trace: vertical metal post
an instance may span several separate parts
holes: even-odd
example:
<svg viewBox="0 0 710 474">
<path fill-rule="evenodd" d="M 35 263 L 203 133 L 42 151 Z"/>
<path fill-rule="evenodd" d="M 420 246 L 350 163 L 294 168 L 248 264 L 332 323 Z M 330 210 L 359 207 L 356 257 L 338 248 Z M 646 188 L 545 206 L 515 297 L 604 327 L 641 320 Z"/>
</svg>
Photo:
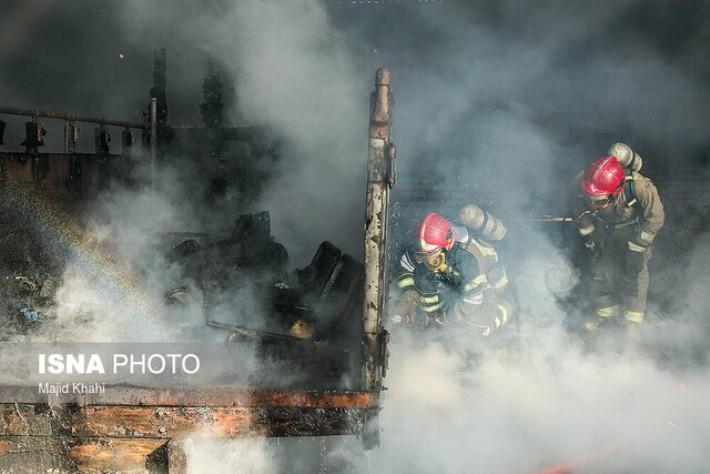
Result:
<svg viewBox="0 0 710 474">
<path fill-rule="evenodd" d="M 370 115 L 366 213 L 365 228 L 365 294 L 363 310 L 363 345 L 362 364 L 363 388 L 367 391 L 377 391 L 381 390 L 385 359 L 386 332 L 382 328 L 382 316 L 385 300 L 385 261 L 387 210 L 389 199 L 389 184 L 387 180 L 386 151 L 390 138 L 391 109 L 390 74 L 386 68 L 381 68 L 376 73 L 375 90 L 372 94 Z"/>
<path fill-rule="evenodd" d="M 166 143 L 166 133 L 168 116 L 167 93 L 166 89 L 167 77 L 167 72 L 166 53 L 165 49 L 154 50 L 153 86 L 150 91 L 150 96 L 156 100 L 156 117 L 154 121 L 157 125 L 157 155 L 164 154 Z"/>
<path fill-rule="evenodd" d="M 157 158 L 158 137 L 157 112 L 157 99 L 153 97 L 150 104 L 150 175 L 151 185 L 154 184 L 154 180 L 155 166 Z"/>
<path fill-rule="evenodd" d="M 71 134 L 70 125 L 69 121 L 65 121 L 64 124 L 64 153 L 68 155 L 70 147 L 69 143 Z"/>
<path fill-rule="evenodd" d="M 125 158 L 130 157 L 132 148 L 134 143 L 134 138 L 133 133 L 128 127 L 122 131 L 121 136 L 122 150 L 122 154 Z"/>
<path fill-rule="evenodd" d="M 66 120 L 65 123 L 64 136 L 65 134 L 65 153 L 69 153 L 71 154 L 75 153 L 79 138 L 79 128 L 73 120 Z"/>
</svg>

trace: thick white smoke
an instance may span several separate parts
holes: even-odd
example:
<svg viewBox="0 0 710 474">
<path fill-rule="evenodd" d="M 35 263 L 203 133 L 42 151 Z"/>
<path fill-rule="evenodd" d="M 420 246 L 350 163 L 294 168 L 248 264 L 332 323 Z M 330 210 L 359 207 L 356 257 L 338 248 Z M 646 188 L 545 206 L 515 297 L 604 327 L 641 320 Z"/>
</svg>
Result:
<svg viewBox="0 0 710 474">
<path fill-rule="evenodd" d="M 357 70 L 374 42 L 379 60 L 392 68 L 397 105 L 395 131 L 401 158 L 401 175 L 440 176 L 443 189 L 452 177 L 470 178 L 471 199 L 500 192 L 500 182 L 506 186 L 500 209 L 514 220 L 533 215 L 552 202 L 566 210 L 561 191 L 576 168 L 614 141 L 635 136 L 647 137 L 657 149 L 693 150 L 701 139 L 698 125 L 708 113 L 692 104 L 704 94 L 695 77 L 670 64 L 642 39 L 626 36 L 615 48 L 599 31 L 621 31 L 636 3 L 631 1 L 603 10 L 594 5 L 579 7 L 551 3 L 539 8 L 504 2 L 492 12 L 456 5 L 382 7 L 382 13 L 300 2 L 222 2 L 219 18 L 192 3 L 180 4 L 193 20 L 183 30 L 190 42 L 199 42 L 235 73 L 243 116 L 277 125 L 293 142 L 275 185 L 265 193 L 264 204 L 274 214 L 275 230 L 289 244 L 307 246 L 322 238 L 343 239 L 360 234 L 367 87 L 374 71 Z M 581 472 L 702 472 L 701 446 L 709 431 L 698 419 L 709 383 L 700 370 L 673 371 L 674 363 L 659 369 L 663 357 L 652 351 L 620 350 L 616 344 L 592 350 L 562 330 L 563 315 L 544 283 L 550 264 L 566 269 L 568 264 L 543 233 L 521 226 L 525 234 L 512 234 L 520 307 L 520 333 L 509 340 L 486 344 L 464 334 L 445 341 L 396 337 L 382 417 L 383 445 L 371 453 L 361 472 L 530 472 L 566 461 Z M 646 330 L 655 347 L 674 352 L 693 333 L 668 322 L 651 322 Z M 149 4 L 135 4 L 139 16 L 151 17 Z M 264 445 L 252 452 L 263 463 Z M 578 58 L 587 43 L 591 50 L 583 61 Z M 664 118 L 669 113 L 679 120 L 669 126 Z M 667 85 L 674 93 L 658 94 Z M 258 464 L 265 473 L 274 467 Z"/>
<path fill-rule="evenodd" d="M 701 79 L 708 73 L 703 57 L 709 27 L 701 25 L 680 46 L 658 45 L 636 14 L 647 8 L 662 15 L 669 7 L 658 2 L 623 1 L 610 5 L 547 2 L 524 5 L 517 1 L 477 7 L 460 2 L 407 2 L 373 5 L 308 1 L 223 1 L 207 3 L 183 0 L 171 3 L 128 1 L 120 14 L 128 42 L 167 45 L 183 58 L 209 54 L 233 73 L 240 100 L 239 116 L 276 126 L 289 140 L 276 178 L 257 206 L 272 211 L 276 237 L 284 242 L 298 262 L 309 256 L 320 240 L 328 239 L 359 255 L 363 212 L 367 105 L 374 69 L 362 67 L 376 48 L 376 63 L 391 67 L 396 101 L 395 136 L 400 155 L 400 176 L 441 177 L 438 194 L 446 196 L 453 178 L 469 181 L 470 200 L 486 194 L 499 198 L 502 213 L 513 220 L 529 217 L 554 204 L 553 212 L 566 210 L 561 190 L 578 167 L 604 150 L 613 141 L 630 139 L 649 164 L 690 163 L 686 158 L 705 144 L 709 97 Z M 568 461 L 579 472 L 706 472 L 703 449 L 710 432 L 703 408 L 710 392 L 705 355 L 708 240 L 695 239 L 685 267 L 654 268 L 675 296 L 670 315 L 653 308 L 643 334 L 650 347 L 621 350 L 614 343 L 591 348 L 561 329 L 562 313 L 544 282 L 548 266 L 569 267 L 547 235 L 522 225 L 523 233 L 512 234 L 521 325 L 511 338 L 485 343 L 461 333 L 448 339 L 395 337 L 382 417 L 383 444 L 363 461 L 361 472 L 526 472 Z M 268 445 L 255 440 L 238 451 L 198 448 L 191 461 L 194 472 L 220 472 L 233 462 L 243 462 L 251 472 L 275 472 Z M 158 228 L 189 224 L 191 212 L 175 212 L 167 198 L 153 195 L 148 203 L 136 198 L 134 204 L 151 209 Z M 113 222 L 135 222 L 135 228 L 122 229 L 118 241 L 131 244 L 147 223 L 124 211 L 133 205 L 125 201 L 116 203 Z M 659 152 L 649 158 L 643 149 Z"/>
<path fill-rule="evenodd" d="M 698 420 L 710 386 L 707 378 L 702 372 L 682 375 L 658 368 L 648 355 L 637 353 L 585 353 L 580 346 L 569 343 L 569 335 L 548 329 L 526 336 L 519 347 L 499 348 L 483 352 L 474 363 L 461 352 L 441 343 L 411 343 L 400 347 L 394 357 L 382 421 L 384 429 L 383 448 L 372 453 L 373 472 L 454 472 L 531 473 L 541 468 L 570 463 L 575 465 L 574 472 L 703 472 L 702 445 L 709 434 L 707 423 Z M 468 344 L 476 346 L 472 337 Z"/>
<path fill-rule="evenodd" d="M 267 441 L 262 438 L 258 438 L 227 442 L 220 442 L 212 440 L 198 439 L 188 441 L 186 452 L 188 463 L 188 474 L 199 474 L 208 472 L 216 474 L 226 474 L 230 473 L 247 474 L 252 473 L 275 474 L 279 473 L 267 448 Z"/>
<path fill-rule="evenodd" d="M 364 185 L 368 96 L 372 74 L 365 74 L 354 67 L 344 36 L 331 26 L 325 7 L 319 2 L 299 0 L 294 2 L 262 1 L 234 1 L 214 2 L 208 9 L 202 2 L 175 2 L 175 8 L 168 10 L 152 2 L 129 2 L 124 12 L 126 28 L 136 35 L 135 39 L 165 42 L 163 32 L 180 26 L 173 41 L 199 55 L 213 57 L 235 77 L 240 110 L 230 112 L 234 116 L 244 116 L 251 124 L 266 124 L 274 127 L 285 136 L 287 144 L 273 183 L 254 207 L 271 211 L 275 237 L 287 246 L 294 261 L 300 264 L 308 260 L 320 240 L 331 240 L 351 253 L 360 254 L 361 217 L 364 213 Z"/>
<path fill-rule="evenodd" d="M 569 272 L 553 247 L 542 235 L 532 232 L 526 235 L 527 244 L 537 252 L 519 267 L 516 278 L 520 315 L 519 325 L 488 339 L 466 332 L 436 332 L 395 335 L 381 421 L 383 445 L 369 454 L 369 465 L 360 472 L 443 472 L 531 473 L 538 472 L 703 472 L 702 445 L 709 434 L 707 423 L 697 420 L 705 398 L 710 395 L 710 379 L 690 347 L 705 347 L 689 322 L 650 321 L 643 330 L 644 344 L 624 343 L 623 328 L 591 338 L 563 331 L 563 314 L 545 283 L 545 272 L 554 264 L 561 275 Z"/>
</svg>

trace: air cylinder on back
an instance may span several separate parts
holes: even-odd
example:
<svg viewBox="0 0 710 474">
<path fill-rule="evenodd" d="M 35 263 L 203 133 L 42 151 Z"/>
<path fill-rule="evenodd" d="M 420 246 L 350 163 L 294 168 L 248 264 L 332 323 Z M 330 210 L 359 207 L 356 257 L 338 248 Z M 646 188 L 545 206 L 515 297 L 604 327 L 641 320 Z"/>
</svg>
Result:
<svg viewBox="0 0 710 474">
<path fill-rule="evenodd" d="M 491 214 L 481 209 L 472 203 L 463 207 L 459 212 L 459 218 L 462 224 L 485 239 L 492 241 L 499 241 L 503 239 L 507 233 L 507 229 L 501 221 Z"/>
<path fill-rule="evenodd" d="M 614 143 L 609 149 L 607 153 L 610 156 L 615 156 L 621 165 L 632 170 L 632 171 L 639 172 L 642 166 L 642 158 L 630 148 L 627 144 L 621 143 Z"/>
</svg>

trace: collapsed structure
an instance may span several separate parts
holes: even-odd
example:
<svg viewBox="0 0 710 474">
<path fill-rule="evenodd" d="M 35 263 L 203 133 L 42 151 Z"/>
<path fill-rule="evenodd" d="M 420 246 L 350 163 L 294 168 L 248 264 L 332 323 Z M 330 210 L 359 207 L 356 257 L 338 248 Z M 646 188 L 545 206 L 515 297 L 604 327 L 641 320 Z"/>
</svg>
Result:
<svg viewBox="0 0 710 474">
<path fill-rule="evenodd" d="M 258 360 L 269 361 L 264 371 L 297 371 L 297 376 L 281 382 L 260 381 L 258 368 L 249 379 L 198 387 L 172 386 L 155 387 L 108 383 L 104 394 L 37 394 L 37 385 L 20 384 L 0 386 L 0 469 L 15 472 L 186 472 L 185 440 L 191 436 L 215 437 L 266 436 L 270 437 L 351 434 L 360 436 L 366 449 L 378 444 L 377 416 L 387 363 L 387 333 L 383 328 L 385 248 L 388 216 L 389 189 L 394 183 L 395 149 L 390 137 L 391 94 L 389 71 L 380 68 L 371 100 L 364 265 L 324 241 L 307 267 L 291 272 L 285 271 L 286 249 L 271 238 L 268 213 L 246 214 L 237 219 L 231 235 L 177 234 L 160 236 L 168 260 L 179 265 L 194 284 L 171 288 L 165 295 L 169 307 L 180 307 L 194 290 L 201 293 L 206 324 L 223 333 L 225 347 L 243 344 L 256 351 Z M 0 107 L 0 113 L 29 116 L 24 153 L 0 152 L 0 181 L 3 192 L 11 193 L 20 186 L 60 203 L 71 212 L 77 212 L 99 192 L 106 190 L 111 179 L 132 179 L 123 169 L 142 156 L 149 160 L 151 173 L 157 173 L 161 156 L 171 153 L 171 147 L 186 147 L 198 141 L 207 146 L 211 157 L 218 158 L 226 140 L 247 140 L 263 153 L 274 155 L 279 139 L 264 127 L 223 127 L 220 98 L 214 94 L 214 76 L 202 108 L 206 127 L 173 128 L 168 125 L 165 86 L 165 51 L 156 53 L 154 85 L 144 122 L 129 122 L 67 114 Z M 225 288 L 240 284 L 229 269 L 254 269 L 253 258 L 266 263 L 269 271 L 247 276 L 258 283 L 272 325 L 260 328 L 241 321 L 219 322 L 214 314 Z M 65 153 L 40 153 L 44 133 L 39 118 L 65 120 Z M 96 124 L 96 154 L 75 153 L 79 121 Z M 43 287 L 52 279 L 35 275 L 15 283 L 26 286 L 28 294 L 50 296 Z M 110 154 L 108 126 L 122 127 L 122 154 Z M 133 130 L 140 131 L 145 154 L 134 154 Z M 225 351 L 225 364 L 240 364 Z M 28 304 L 28 311 L 42 312 Z"/>
</svg>

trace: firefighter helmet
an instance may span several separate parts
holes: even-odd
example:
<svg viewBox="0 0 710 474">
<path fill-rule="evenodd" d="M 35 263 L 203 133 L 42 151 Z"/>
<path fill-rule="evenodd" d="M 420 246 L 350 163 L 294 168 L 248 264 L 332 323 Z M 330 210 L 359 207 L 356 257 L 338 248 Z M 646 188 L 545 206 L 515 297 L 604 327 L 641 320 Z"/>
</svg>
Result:
<svg viewBox="0 0 710 474">
<path fill-rule="evenodd" d="M 623 188 L 625 181 L 625 173 L 624 168 L 618 161 L 616 157 L 612 156 L 603 155 L 592 162 L 586 169 L 580 182 L 580 186 L 585 193 L 589 195 L 596 196 L 608 195 L 615 196 L 619 194 Z"/>
<path fill-rule="evenodd" d="M 416 253 L 420 255 L 431 255 L 442 250 L 451 250 L 455 240 L 455 234 L 452 225 L 443 217 L 435 212 L 429 212 L 420 222 L 416 230 L 415 243 Z"/>
</svg>

